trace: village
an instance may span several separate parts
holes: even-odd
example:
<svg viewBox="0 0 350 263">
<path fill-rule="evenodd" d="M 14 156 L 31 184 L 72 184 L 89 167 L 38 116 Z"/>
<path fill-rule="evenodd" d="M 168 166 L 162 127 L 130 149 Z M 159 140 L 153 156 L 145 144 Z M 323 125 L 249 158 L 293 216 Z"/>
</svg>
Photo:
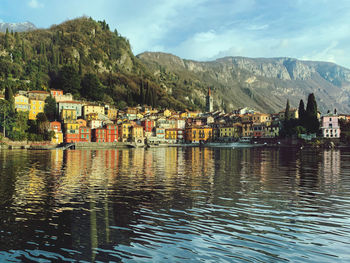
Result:
<svg viewBox="0 0 350 263">
<path fill-rule="evenodd" d="M 22 111 L 28 112 L 28 120 L 35 120 L 38 114 L 44 112 L 45 100 L 50 96 L 55 99 L 58 119 L 49 123 L 48 130 L 55 133 L 50 142 L 57 145 L 64 143 L 88 143 L 92 142 L 103 143 L 114 143 L 118 142 L 153 145 L 197 144 L 211 142 L 228 142 L 264 138 L 279 138 L 282 122 L 285 118 L 285 110 L 272 114 L 262 113 L 246 107 L 227 113 L 219 111 L 213 111 L 213 99 L 209 87 L 206 99 L 206 112 L 190 111 L 177 112 L 167 109 L 160 110 L 147 106 L 128 107 L 122 110 L 111 106 L 98 104 L 91 102 L 74 100 L 72 94 L 64 94 L 62 90 L 38 91 L 19 91 L 14 97 L 15 108 L 17 112 Z M 339 117 L 347 120 L 348 115 L 328 114 L 324 116 L 317 116 L 321 122 L 322 137 L 336 139 L 340 137 L 340 127 L 338 121 Z M 298 109 L 292 108 L 288 111 L 291 119 L 299 119 Z M 303 139 L 314 139 L 316 135 L 301 134 Z"/>
</svg>

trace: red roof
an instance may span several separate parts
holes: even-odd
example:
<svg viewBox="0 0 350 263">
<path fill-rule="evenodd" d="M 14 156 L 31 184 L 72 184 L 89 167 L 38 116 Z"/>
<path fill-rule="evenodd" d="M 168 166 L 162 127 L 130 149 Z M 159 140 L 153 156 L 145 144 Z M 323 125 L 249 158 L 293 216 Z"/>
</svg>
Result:
<svg viewBox="0 0 350 263">
<path fill-rule="evenodd" d="M 68 103 L 73 104 L 71 103 L 76 104 L 82 104 L 82 102 L 74 101 L 61 101 L 57 103 Z"/>
<path fill-rule="evenodd" d="M 49 92 L 45 91 L 30 91 L 27 93 L 38 93 L 45 94 L 49 94 Z"/>
</svg>

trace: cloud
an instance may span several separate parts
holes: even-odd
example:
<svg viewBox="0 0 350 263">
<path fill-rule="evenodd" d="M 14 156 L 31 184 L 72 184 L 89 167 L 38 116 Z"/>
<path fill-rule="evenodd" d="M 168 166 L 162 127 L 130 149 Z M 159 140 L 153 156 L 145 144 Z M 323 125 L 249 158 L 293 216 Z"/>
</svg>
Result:
<svg viewBox="0 0 350 263">
<path fill-rule="evenodd" d="M 38 2 L 38 0 L 30 0 L 29 4 L 28 2 L 29 7 L 34 8 L 39 8 L 43 7 L 43 4 Z"/>
</svg>

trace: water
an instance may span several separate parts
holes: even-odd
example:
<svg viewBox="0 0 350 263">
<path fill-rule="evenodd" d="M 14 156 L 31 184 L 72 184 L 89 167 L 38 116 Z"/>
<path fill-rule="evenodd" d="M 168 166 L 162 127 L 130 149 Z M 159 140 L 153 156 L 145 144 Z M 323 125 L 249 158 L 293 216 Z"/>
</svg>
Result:
<svg viewBox="0 0 350 263">
<path fill-rule="evenodd" d="M 309 150 L 246 148 L 239 149 L 189 148 L 160 148 L 142 149 L 45 151 L 7 150 L 0 151 L 0 262 L 77 262 L 299 262 L 350 262 L 350 152 L 337 150 Z"/>
</svg>

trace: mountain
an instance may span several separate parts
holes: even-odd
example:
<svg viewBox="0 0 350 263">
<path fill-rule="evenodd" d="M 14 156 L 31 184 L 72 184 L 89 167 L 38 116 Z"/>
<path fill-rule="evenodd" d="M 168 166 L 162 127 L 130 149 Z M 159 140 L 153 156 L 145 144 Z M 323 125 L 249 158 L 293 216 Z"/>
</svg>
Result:
<svg viewBox="0 0 350 263">
<path fill-rule="evenodd" d="M 35 25 L 33 23 L 29 22 L 24 22 L 22 23 L 0 23 L 0 32 L 6 32 L 6 29 L 10 30 L 8 31 L 19 32 L 23 32 L 37 29 Z"/>
<path fill-rule="evenodd" d="M 6 86 L 11 86 L 13 91 L 34 89 L 43 90 L 50 88 L 59 89 L 73 94 L 76 99 L 84 99 L 103 102 L 123 108 L 127 105 L 146 104 L 154 106 L 167 107 L 181 110 L 187 108 L 193 109 L 197 107 L 189 102 L 185 104 L 169 95 L 152 74 L 132 53 L 129 41 L 115 30 L 111 32 L 108 24 L 104 21 L 97 21 L 87 17 L 83 17 L 70 20 L 58 25 L 54 25 L 47 29 L 41 29 L 17 33 L 0 33 L 0 92 L 4 92 Z"/>
<path fill-rule="evenodd" d="M 146 52 L 137 56 L 150 69 L 161 84 L 168 88 L 171 93 L 175 94 L 175 98 L 180 99 L 176 90 L 188 90 L 192 91 L 183 99 L 195 101 L 203 106 L 208 86 L 212 88 L 217 108 L 223 108 L 228 111 L 236 108 L 248 106 L 261 111 L 276 112 L 284 109 L 288 98 L 292 107 L 298 107 L 300 99 L 306 100 L 309 93 L 315 93 L 319 109 L 323 112 L 336 108 L 340 112 L 350 112 L 350 70 L 332 63 L 325 62 L 303 61 L 291 58 L 261 58 L 227 57 L 207 62 L 201 62 L 182 59 L 171 54 Z"/>
<path fill-rule="evenodd" d="M 47 28 L 15 33 L 0 33 L 0 93 L 4 93 L 6 87 L 11 86 L 14 93 L 19 90 L 45 90 L 49 88 L 61 89 L 65 92 L 73 93 L 76 99 L 84 99 L 107 103 L 122 108 L 128 105 L 145 104 L 179 110 L 188 109 L 192 110 L 205 109 L 205 97 L 210 86 L 214 97 L 214 108 L 228 111 L 241 107 L 249 106 L 264 112 L 276 112 L 284 109 L 288 98 L 292 107 L 297 107 L 300 99 L 306 100 L 309 93 L 314 92 L 319 108 L 323 112 L 337 108 L 338 112 L 350 112 L 350 70 L 331 63 L 304 61 L 288 58 L 260 58 L 228 57 L 206 62 L 200 62 L 182 59 L 171 54 L 147 52 L 136 56 L 132 53 L 129 41 L 115 30 L 111 32 L 106 21 L 97 21 L 87 17 L 82 17 Z"/>
</svg>

